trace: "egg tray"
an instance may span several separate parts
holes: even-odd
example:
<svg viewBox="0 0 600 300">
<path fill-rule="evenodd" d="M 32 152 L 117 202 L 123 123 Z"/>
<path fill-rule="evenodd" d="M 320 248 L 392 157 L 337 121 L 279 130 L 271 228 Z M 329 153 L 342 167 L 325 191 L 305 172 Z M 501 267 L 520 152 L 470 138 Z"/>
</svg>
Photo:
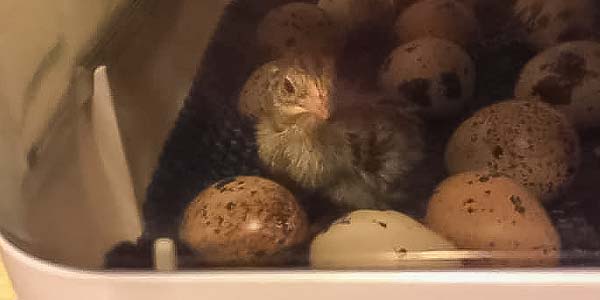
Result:
<svg viewBox="0 0 600 300">
<path fill-rule="evenodd" d="M 209 185 L 223 179 L 241 175 L 270 177 L 260 166 L 252 122 L 241 117 L 237 111 L 237 100 L 240 89 L 252 71 L 269 60 L 256 43 L 254 33 L 259 22 L 268 10 L 292 0 L 238 0 L 228 6 L 207 50 L 186 102 L 166 143 L 147 193 L 147 198 L 143 207 L 144 231 L 136 244 L 125 242 L 119 244 L 106 254 L 105 267 L 111 269 L 152 269 L 152 243 L 156 238 L 169 237 L 178 243 L 179 265 L 181 269 L 208 267 L 198 263 L 197 256 L 178 240 L 178 228 L 184 210 L 197 194 Z M 423 218 L 428 199 L 435 186 L 447 176 L 443 159 L 446 143 L 455 128 L 478 108 L 512 97 L 514 84 L 522 67 L 535 53 L 521 42 L 518 24 L 510 18 L 507 1 L 488 1 L 493 7 L 485 7 L 477 11 L 483 34 L 482 41 L 468 50 L 478 67 L 476 96 L 462 116 L 451 120 L 426 122 L 426 157 L 410 176 L 410 201 L 394 208 L 417 219 Z M 572 187 L 564 197 L 547 206 L 547 210 L 562 239 L 562 264 L 566 266 L 600 266 L 600 206 L 600 159 L 594 151 L 600 144 L 600 130 L 582 132 L 583 164 Z M 359 32 L 350 38 L 341 60 L 339 75 L 349 80 L 357 80 L 357 86 L 366 89 L 375 88 L 378 69 L 386 55 L 395 47 L 391 32 Z M 304 207 L 313 226 L 313 234 L 324 228 L 333 220 L 349 211 L 343 208 L 333 206 L 316 194 L 287 185 L 297 196 Z M 303 267 L 308 265 L 306 244 L 280 254 L 290 258 L 290 266 Z M 362 59 L 356 60 L 358 54 Z"/>
</svg>

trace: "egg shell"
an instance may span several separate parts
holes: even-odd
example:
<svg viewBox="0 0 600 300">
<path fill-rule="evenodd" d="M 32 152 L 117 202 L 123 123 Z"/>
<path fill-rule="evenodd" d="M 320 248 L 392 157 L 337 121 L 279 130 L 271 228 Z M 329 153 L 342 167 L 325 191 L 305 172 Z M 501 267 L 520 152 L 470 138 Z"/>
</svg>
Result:
<svg viewBox="0 0 600 300">
<path fill-rule="evenodd" d="M 453 116 L 461 112 L 466 103 L 473 97 L 475 82 L 475 67 L 473 61 L 463 49 L 454 43 L 439 38 L 424 38 L 407 43 L 395 49 L 385 61 L 381 69 L 380 84 L 386 94 L 395 99 L 407 101 L 415 105 L 426 115 L 439 118 Z"/>
<path fill-rule="evenodd" d="M 514 179 L 531 190 L 544 202 L 550 201 L 563 194 L 573 179 L 580 164 L 580 149 L 578 136 L 565 116 L 545 103 L 510 100 L 493 105 L 481 110 L 460 125 L 449 141 L 446 152 L 446 162 L 448 170 L 451 174 L 484 169 L 504 174 Z"/>
<path fill-rule="evenodd" d="M 515 96 L 525 100 L 532 99 L 537 99 L 551 104 L 563 111 L 578 128 L 600 127 L 600 43 L 588 41 L 579 41 L 566 43 L 550 48 L 534 57 L 524 68 L 521 73 L 515 89 Z"/>
<path fill-rule="evenodd" d="M 476 265 L 518 267 L 553 266 L 559 264 L 560 250 L 560 239 L 544 209 L 533 194 L 510 178 L 484 172 L 467 172 L 450 177 L 437 187 L 429 203 L 425 223 L 433 230 L 443 235 L 455 243 L 461 249 L 477 251 L 488 251 L 485 257 L 475 257 L 468 263 Z"/>
<path fill-rule="evenodd" d="M 292 194 L 282 186 L 269 180 L 257 177 L 237 177 L 216 183 L 199 194 L 185 211 L 180 231 L 180 238 L 200 255 L 201 261 L 206 264 L 216 266 L 256 266 L 272 264 L 273 256 L 281 251 L 302 243 L 307 238 L 308 224 L 305 213 Z"/>
<path fill-rule="evenodd" d="M 481 110 L 462 123 L 452 136 L 447 146 L 445 158 L 448 171 L 452 174 L 462 173 L 466 171 L 487 170 L 507 175 L 529 189 L 544 202 L 548 202 L 563 194 L 574 178 L 580 162 L 580 148 L 578 136 L 564 115 L 549 105 L 541 102 L 530 102 L 511 100 L 492 105 Z"/>
<path fill-rule="evenodd" d="M 595 0 L 517 0 L 514 6 L 514 13 L 521 22 L 526 32 L 528 40 L 531 44 L 539 49 L 543 49 L 563 42 L 586 39 L 592 36 L 593 31 L 595 27 L 595 19 L 596 7 Z"/>
<path fill-rule="evenodd" d="M 239 98 L 238 109 L 241 114 L 249 118 L 254 119 L 268 115 L 273 111 L 272 107 L 281 103 L 295 103 L 300 107 L 314 112 L 320 115 L 329 115 L 331 108 L 329 98 L 332 92 L 335 79 L 334 61 L 328 57 L 318 57 L 310 55 L 301 55 L 297 56 L 287 56 L 267 63 L 261 66 L 252 73 L 242 88 Z"/>
<path fill-rule="evenodd" d="M 361 29 L 366 29 L 376 27 L 384 27 L 392 24 L 396 16 L 397 12 L 396 0 L 320 0 L 317 5 L 326 11 L 326 12 L 341 31 L 347 33 Z"/>
<path fill-rule="evenodd" d="M 263 45 L 271 54 L 275 58 L 283 56 L 292 53 L 335 54 L 342 46 L 342 41 L 336 27 L 324 11 L 315 4 L 299 3 L 290 3 L 276 8 L 270 11 L 264 18 L 259 25 L 257 31 L 257 36 L 259 43 Z"/>
<path fill-rule="evenodd" d="M 398 38 L 401 43 L 409 42 L 424 37 L 434 37 L 449 40 L 461 46 L 466 47 L 470 45 L 477 40 L 479 33 L 479 25 L 471 7 L 455 0 L 425 0 L 417 2 L 402 12 L 395 25 L 395 30 Z"/>
<path fill-rule="evenodd" d="M 453 244 L 406 215 L 393 211 L 359 210 L 337 220 L 324 232 L 318 235 L 311 244 L 310 259 L 312 268 L 325 269 L 406 269 L 439 268 L 456 268 L 462 265 L 460 260 L 447 260 L 444 254 L 455 249 Z"/>
</svg>

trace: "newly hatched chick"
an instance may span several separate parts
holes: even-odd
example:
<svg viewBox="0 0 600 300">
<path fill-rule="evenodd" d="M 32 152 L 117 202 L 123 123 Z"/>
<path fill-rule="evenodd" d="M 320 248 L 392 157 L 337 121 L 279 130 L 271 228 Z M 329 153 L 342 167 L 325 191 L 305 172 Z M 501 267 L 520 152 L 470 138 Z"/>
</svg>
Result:
<svg viewBox="0 0 600 300">
<path fill-rule="evenodd" d="M 283 79 L 280 88 L 282 93 L 296 94 L 298 101 L 290 101 L 293 97 L 272 97 L 268 107 L 263 108 L 257 124 L 257 140 L 259 157 L 265 166 L 276 175 L 285 176 L 304 188 L 321 191 L 338 203 L 353 208 L 389 208 L 392 202 L 404 200 L 401 188 L 402 180 L 421 158 L 423 145 L 417 119 L 411 115 L 398 109 L 383 106 L 361 100 L 349 99 L 353 93 L 343 93 L 343 98 L 333 97 L 332 90 L 306 94 L 315 86 L 324 86 L 315 83 L 324 80 L 317 74 L 324 74 L 316 64 L 295 64 L 290 66 L 295 72 L 280 72 Z M 330 114 L 334 103 L 340 107 L 335 113 Z M 291 74 L 296 74 L 300 80 L 296 80 Z M 317 67 L 316 71 L 306 67 Z M 353 104 L 344 106 L 344 102 Z"/>
</svg>

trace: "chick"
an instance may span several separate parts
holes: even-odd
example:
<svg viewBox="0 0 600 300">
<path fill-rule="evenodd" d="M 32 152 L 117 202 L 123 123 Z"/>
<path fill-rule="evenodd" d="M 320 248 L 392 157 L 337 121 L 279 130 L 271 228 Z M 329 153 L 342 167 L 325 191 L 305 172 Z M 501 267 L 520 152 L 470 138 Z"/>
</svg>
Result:
<svg viewBox="0 0 600 300">
<path fill-rule="evenodd" d="M 261 66 L 252 73 L 242 88 L 239 98 L 238 109 L 241 114 L 251 119 L 255 119 L 268 115 L 273 108 L 283 105 L 289 109 L 300 109 L 314 112 L 323 117 L 328 117 L 331 103 L 328 101 L 334 80 L 334 60 L 325 56 L 319 58 L 309 55 L 293 55 L 284 57 L 267 63 Z"/>
<path fill-rule="evenodd" d="M 311 87 L 324 86 L 315 83 L 321 82 L 320 77 L 313 75 L 324 73 L 300 67 L 295 70 L 301 73 L 300 80 L 285 74 L 280 88 L 283 94 L 292 91 L 285 97 L 271 97 L 267 108 L 263 105 L 257 121 L 256 130 L 259 157 L 263 164 L 273 173 L 290 179 L 303 188 L 322 191 L 334 201 L 353 209 L 366 208 L 388 209 L 394 202 L 403 200 L 404 196 L 401 188 L 403 179 L 422 157 L 423 146 L 418 119 L 410 114 L 393 107 L 388 107 L 364 96 L 347 92 L 333 94 L 331 90 L 327 91 L 312 90 Z M 297 97 L 299 101 L 289 101 Z M 335 106 L 339 109 L 332 113 Z M 272 77 L 271 82 L 278 81 Z"/>
</svg>

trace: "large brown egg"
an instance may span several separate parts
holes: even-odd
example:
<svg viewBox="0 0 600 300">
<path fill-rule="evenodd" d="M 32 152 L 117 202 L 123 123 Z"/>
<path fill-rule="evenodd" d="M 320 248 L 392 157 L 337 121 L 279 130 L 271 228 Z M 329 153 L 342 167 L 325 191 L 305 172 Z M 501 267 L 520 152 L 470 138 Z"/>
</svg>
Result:
<svg viewBox="0 0 600 300">
<path fill-rule="evenodd" d="M 596 9 L 595 6 L 595 0 L 517 0 L 514 7 L 514 12 L 523 25 L 527 33 L 529 42 L 537 48 L 542 49 L 564 42 L 585 39 L 589 38 L 594 30 Z"/>
<path fill-rule="evenodd" d="M 336 28 L 333 23 L 323 10 L 314 4 L 302 3 L 290 3 L 274 9 L 267 14 L 258 27 L 257 34 L 259 42 L 270 51 L 273 56 L 278 57 L 291 53 L 334 54 L 343 45 Z"/>
<path fill-rule="evenodd" d="M 433 37 L 440 38 L 452 41 L 464 47 L 471 45 L 478 38 L 479 26 L 471 7 L 455 0 L 424 0 L 416 3 L 406 9 L 400 16 L 396 22 L 395 29 L 397 36 L 401 42 L 406 42 L 425 37 Z"/>
<path fill-rule="evenodd" d="M 467 101 L 471 99 L 474 93 L 475 75 L 475 67 L 473 61 L 463 49 L 454 43 L 439 38 L 423 38 L 403 45 L 395 49 L 389 56 L 382 67 L 380 78 L 380 83 L 387 95 L 398 100 L 407 101 L 415 105 L 427 115 L 435 117 L 446 117 L 455 115 L 461 111 Z"/>
<path fill-rule="evenodd" d="M 584 41 L 566 43 L 550 48 L 533 58 L 523 69 L 515 89 L 515 96 L 522 99 L 537 99 L 552 104 L 566 114 L 578 128 L 600 127 L 600 43 Z"/>
<path fill-rule="evenodd" d="M 461 249 L 474 251 L 470 261 L 476 265 L 521 267 L 528 266 L 554 266 L 558 264 L 561 245 L 559 237 L 544 209 L 534 195 L 525 188 L 509 178 L 483 172 L 469 172 L 452 176 L 439 185 L 430 200 L 425 221 L 430 228 L 451 240 Z"/>
<path fill-rule="evenodd" d="M 574 177 L 580 163 L 580 148 L 577 134 L 564 115 L 547 104 L 540 102 L 529 102 L 512 100 L 492 105 L 481 110 L 460 125 L 451 138 L 448 144 L 445 157 L 448 170 L 453 174 L 477 170 L 487 170 L 507 175 L 532 191 L 543 201 L 547 202 L 564 193 Z"/>
<path fill-rule="evenodd" d="M 333 66 L 333 61 L 325 57 L 316 57 L 308 55 L 300 55 L 281 58 L 265 64 L 253 72 L 242 88 L 239 98 L 238 108 L 241 114 L 254 119 L 265 116 L 274 111 L 273 107 L 279 105 L 294 106 L 299 110 L 307 110 L 325 118 L 330 114 L 330 96 L 332 92 L 335 74 Z"/>
<path fill-rule="evenodd" d="M 305 213 L 293 196 L 288 190 L 272 181 L 257 177 L 238 177 L 216 183 L 199 194 L 186 210 L 183 219 L 180 230 L 180 238 L 198 253 L 203 263 L 215 266 L 254 266 L 272 264 L 277 253 L 304 242 L 307 236 L 308 224 Z"/>
</svg>

